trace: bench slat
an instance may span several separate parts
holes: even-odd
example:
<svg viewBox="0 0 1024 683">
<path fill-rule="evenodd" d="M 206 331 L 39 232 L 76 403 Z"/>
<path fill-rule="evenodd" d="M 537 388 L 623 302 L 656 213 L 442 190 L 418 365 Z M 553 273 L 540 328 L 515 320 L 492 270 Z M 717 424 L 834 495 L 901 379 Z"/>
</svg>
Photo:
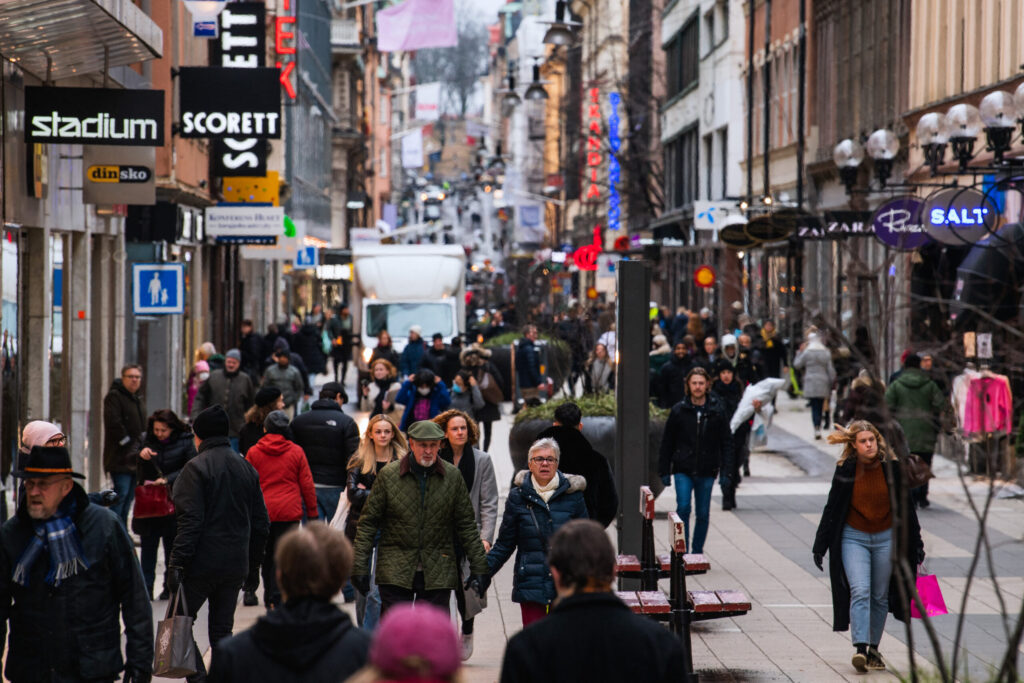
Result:
<svg viewBox="0 0 1024 683">
<path fill-rule="evenodd" d="M 689 591 L 688 596 L 694 607 L 694 611 L 699 613 L 704 612 L 717 612 L 722 611 L 723 607 L 720 599 L 714 591 Z"/>
<path fill-rule="evenodd" d="M 653 520 L 655 517 L 655 497 L 649 486 L 640 486 L 640 513 L 644 519 Z"/>
<path fill-rule="evenodd" d="M 673 552 L 682 553 L 686 553 L 687 549 L 685 531 L 685 525 L 677 513 L 673 511 L 669 513 L 669 546 Z"/>
<path fill-rule="evenodd" d="M 732 590 L 717 590 L 716 593 L 723 606 L 722 610 L 731 612 L 738 611 L 750 611 L 751 607 L 751 601 L 742 591 Z"/>
<path fill-rule="evenodd" d="M 646 614 L 669 613 L 671 610 L 671 605 L 664 593 L 660 591 L 638 591 L 636 594 L 640 602 L 642 609 L 642 613 Z"/>
<path fill-rule="evenodd" d="M 687 572 L 696 572 L 698 571 L 705 572 L 710 570 L 710 562 L 706 555 L 702 554 L 684 554 L 683 557 L 684 564 Z"/>
<path fill-rule="evenodd" d="M 642 571 L 642 566 L 639 558 L 635 555 L 625 555 L 621 554 L 617 556 L 616 563 L 617 569 L 620 573 L 624 571 L 631 572 L 638 572 Z"/>
<path fill-rule="evenodd" d="M 641 603 L 635 591 L 616 591 L 614 594 L 634 612 L 641 613 Z"/>
</svg>

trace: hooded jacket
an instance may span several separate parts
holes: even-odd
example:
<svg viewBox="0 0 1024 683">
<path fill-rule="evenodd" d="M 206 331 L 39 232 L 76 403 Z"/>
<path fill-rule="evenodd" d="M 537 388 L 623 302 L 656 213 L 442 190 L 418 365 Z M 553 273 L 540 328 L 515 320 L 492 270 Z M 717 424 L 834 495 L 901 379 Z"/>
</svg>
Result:
<svg viewBox="0 0 1024 683">
<path fill-rule="evenodd" d="M 259 566 L 269 531 L 269 521 L 258 476 L 254 468 L 232 449 L 227 437 L 212 437 L 201 442 L 197 456 L 187 463 L 176 480 L 173 491 L 177 528 L 169 565 L 184 568 L 185 577 L 243 579 L 249 574 L 250 566 Z"/>
<path fill-rule="evenodd" d="M 214 652 L 208 679 L 211 683 L 227 683 L 237 681 L 287 683 L 332 683 L 345 680 L 367 664 L 371 637 L 369 633 L 353 625 L 350 617 L 330 602 L 308 597 L 290 600 L 259 619 L 253 627 L 220 642 Z"/>
<path fill-rule="evenodd" d="M 703 416 L 699 417 L 699 412 L 688 396 L 674 406 L 666 422 L 661 443 L 658 470 L 660 476 L 681 473 L 692 476 L 715 477 L 722 470 L 723 486 L 727 485 L 728 473 L 732 472 L 732 463 L 734 456 L 732 437 L 729 423 L 731 417 L 726 415 L 724 402 L 712 391 L 706 394 Z"/>
<path fill-rule="evenodd" d="M 140 396 L 129 392 L 119 378 L 113 381 L 110 388 L 103 401 L 104 435 L 103 461 L 105 471 L 112 473 L 134 473 L 137 453 L 141 448 L 141 441 L 146 430 L 146 411 Z"/>
<path fill-rule="evenodd" d="M 301 357 L 308 373 L 321 374 L 326 371 L 326 356 L 322 350 L 322 332 L 314 323 L 304 323 L 293 338 L 293 348 Z"/>
<path fill-rule="evenodd" d="M 941 414 L 947 404 L 939 387 L 928 375 L 918 368 L 907 367 L 886 391 L 885 399 L 893 417 L 902 427 L 910 452 L 919 453 L 932 453 L 935 446 Z"/>
<path fill-rule="evenodd" d="M 5 677 L 12 681 L 115 680 L 122 671 L 121 621 L 123 616 L 126 638 L 125 652 L 128 664 L 144 672 L 152 671 L 154 635 L 150 600 L 132 542 L 117 515 L 107 509 L 90 503 L 84 489 L 76 482 L 70 494 L 78 504 L 74 521 L 79 533 L 84 558 L 90 567 L 54 586 L 48 586 L 44 580 L 49 568 L 49 558 L 44 552 L 30 568 L 27 587 L 12 581 L 13 570 L 34 534 L 33 524 L 22 501 L 15 516 L 7 521 L 0 530 L 0 657 L 7 645 Z"/>
<path fill-rule="evenodd" d="M 414 422 L 413 415 L 416 401 L 423 399 L 430 400 L 429 420 L 435 417 L 449 407 L 451 403 L 451 397 L 447 385 L 442 381 L 437 382 L 426 397 L 421 396 L 411 380 L 405 380 L 396 398 L 396 402 L 405 406 L 402 419 L 399 425 L 400 430 L 405 431 Z"/>
<path fill-rule="evenodd" d="M 192 407 L 191 416 L 193 420 L 203 410 L 215 404 L 223 406 L 229 417 L 229 436 L 233 438 L 237 437 L 245 423 L 245 413 L 253 403 L 255 391 L 252 381 L 248 374 L 240 369 L 231 375 L 225 370 L 215 370 L 200 387 Z"/>
<path fill-rule="evenodd" d="M 579 429 L 556 424 L 539 434 L 536 439 L 553 438 L 558 443 L 560 451 L 559 471 L 566 475 L 573 474 L 582 476 L 587 481 L 583 495 L 587 508 L 588 516 L 606 527 L 616 518 L 618 507 L 618 497 L 613 476 L 607 458 L 595 450 Z"/>
<path fill-rule="evenodd" d="M 493 577 L 511 556 L 513 551 L 517 553 L 512 595 L 513 602 L 551 603 L 557 595 L 546 557 L 551 536 L 570 519 L 588 519 L 586 504 L 582 495 L 588 484 L 583 477 L 555 472 L 560 482 L 547 504 L 535 490 L 530 470 L 521 470 L 514 478 L 507 500 L 497 540 L 487 556 L 487 563 Z"/>
<path fill-rule="evenodd" d="M 313 479 L 303 449 L 280 434 L 268 433 L 249 449 L 245 458 L 256 470 L 270 522 L 290 522 L 302 520 L 304 501 L 309 517 L 315 519 L 317 515 L 317 505 Z"/>
<path fill-rule="evenodd" d="M 291 424 L 294 440 L 303 450 L 315 483 L 322 486 L 341 487 L 345 486 L 347 477 L 346 466 L 350 458 L 357 450 L 359 443 L 359 429 L 354 420 L 344 412 L 337 402 L 331 399 L 319 399 L 312 404 L 310 410 L 294 418 Z"/>
<path fill-rule="evenodd" d="M 521 390 L 535 388 L 539 386 L 544 380 L 540 367 L 540 355 L 536 343 L 531 339 L 524 337 L 518 340 L 518 345 L 515 351 L 515 370 L 517 383 Z"/>
<path fill-rule="evenodd" d="M 803 372 L 801 384 L 802 393 L 805 398 L 826 398 L 830 395 L 836 376 L 836 371 L 831 358 L 831 353 L 816 337 L 816 335 L 811 335 L 807 347 L 797 354 L 793 362 L 794 367 Z"/>
<path fill-rule="evenodd" d="M 415 373 L 420 369 L 423 362 L 426 351 L 426 343 L 421 339 L 409 342 L 403 350 L 400 357 L 398 365 L 400 377 L 406 377 Z"/>
</svg>

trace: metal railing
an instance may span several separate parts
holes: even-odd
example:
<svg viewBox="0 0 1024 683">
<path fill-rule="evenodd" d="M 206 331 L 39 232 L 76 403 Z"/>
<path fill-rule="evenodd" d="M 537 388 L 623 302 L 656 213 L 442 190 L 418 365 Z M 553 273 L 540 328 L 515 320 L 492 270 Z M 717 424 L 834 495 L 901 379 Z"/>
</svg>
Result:
<svg viewBox="0 0 1024 683">
<path fill-rule="evenodd" d="M 333 48 L 360 48 L 359 28 L 357 22 L 352 19 L 333 19 L 331 23 L 331 43 Z"/>
</svg>

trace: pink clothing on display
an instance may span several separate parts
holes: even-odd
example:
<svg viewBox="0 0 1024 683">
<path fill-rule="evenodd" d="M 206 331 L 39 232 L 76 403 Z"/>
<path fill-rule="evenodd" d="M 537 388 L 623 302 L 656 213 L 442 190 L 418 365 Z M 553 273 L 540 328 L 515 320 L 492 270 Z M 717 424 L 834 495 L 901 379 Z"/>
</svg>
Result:
<svg viewBox="0 0 1024 683">
<path fill-rule="evenodd" d="M 1002 375 L 986 374 L 971 380 L 965 397 L 963 431 L 967 437 L 979 435 L 1010 432 L 1012 428 L 1012 397 L 1007 378 Z"/>
</svg>

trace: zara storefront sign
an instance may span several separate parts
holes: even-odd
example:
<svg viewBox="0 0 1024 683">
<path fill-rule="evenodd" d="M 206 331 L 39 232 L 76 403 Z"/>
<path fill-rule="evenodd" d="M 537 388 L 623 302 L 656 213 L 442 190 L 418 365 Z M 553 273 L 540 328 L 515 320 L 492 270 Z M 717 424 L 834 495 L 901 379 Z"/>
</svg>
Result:
<svg viewBox="0 0 1024 683">
<path fill-rule="evenodd" d="M 281 101 L 277 70 L 270 68 L 254 68 L 243 71 L 222 67 L 183 67 L 179 75 L 181 119 L 179 134 L 184 138 L 236 138 L 243 137 L 281 139 Z"/>
<path fill-rule="evenodd" d="M 26 143 L 57 143 L 134 146 L 162 146 L 164 141 L 164 92 L 160 90 L 124 90 L 101 88 L 67 88 L 26 86 L 25 93 Z"/>
</svg>

